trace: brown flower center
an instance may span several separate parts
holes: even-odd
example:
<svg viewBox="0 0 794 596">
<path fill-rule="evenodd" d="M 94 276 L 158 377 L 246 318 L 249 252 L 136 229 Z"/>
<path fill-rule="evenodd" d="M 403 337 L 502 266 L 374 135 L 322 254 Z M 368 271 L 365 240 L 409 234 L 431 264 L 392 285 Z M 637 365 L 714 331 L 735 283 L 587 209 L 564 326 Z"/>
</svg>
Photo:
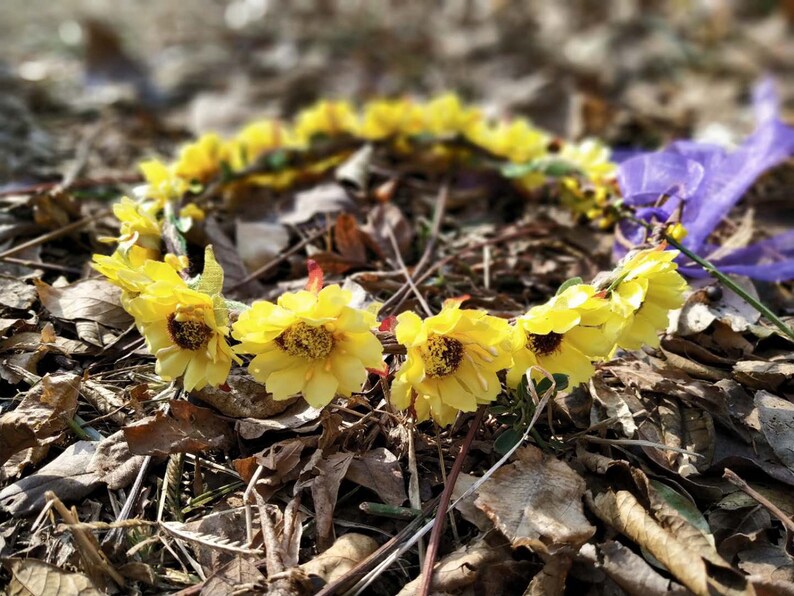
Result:
<svg viewBox="0 0 794 596">
<path fill-rule="evenodd" d="M 430 336 L 423 350 L 423 358 L 425 366 L 426 375 L 429 377 L 441 377 L 454 373 L 458 368 L 463 360 L 464 352 L 463 344 L 459 340 L 445 336 Z"/>
<path fill-rule="evenodd" d="M 528 334 L 527 341 L 527 348 L 538 355 L 545 356 L 552 354 L 559 349 L 564 335 L 553 332 L 549 333 L 544 335 L 534 334 Z"/>
<path fill-rule="evenodd" d="M 333 334 L 323 326 L 311 326 L 303 322 L 298 322 L 289 327 L 274 340 L 279 348 L 293 356 L 314 360 L 327 357 L 332 351 L 334 344 Z"/>
<path fill-rule="evenodd" d="M 178 321 L 174 312 L 167 317 L 167 328 L 170 336 L 173 342 L 182 349 L 196 351 L 206 346 L 212 334 L 212 330 L 203 321 L 195 320 Z"/>
</svg>

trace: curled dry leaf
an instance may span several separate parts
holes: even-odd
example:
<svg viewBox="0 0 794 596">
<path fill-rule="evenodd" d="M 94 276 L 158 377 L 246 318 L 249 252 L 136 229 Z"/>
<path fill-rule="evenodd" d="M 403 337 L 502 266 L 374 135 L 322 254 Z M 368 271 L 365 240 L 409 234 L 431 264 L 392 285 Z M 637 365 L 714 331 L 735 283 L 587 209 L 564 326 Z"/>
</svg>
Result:
<svg viewBox="0 0 794 596">
<path fill-rule="evenodd" d="M 526 596 L 562 596 L 564 593 L 566 580 L 572 564 L 572 560 L 570 555 L 562 554 L 546 556 L 544 565 L 540 572 L 533 577 L 526 592 Z"/>
<path fill-rule="evenodd" d="M 0 417 L 0 464 L 4 463 L 13 454 L 24 449 L 42 444 L 47 439 L 61 432 L 66 426 L 66 421 L 74 417 L 77 406 L 77 401 L 80 379 L 78 375 L 69 373 L 44 376 L 39 383 L 29 390 L 16 409 Z"/>
<path fill-rule="evenodd" d="M 20 310 L 27 310 L 33 305 L 37 297 L 36 289 L 31 285 L 15 278 L 2 275 L 0 278 L 0 306 Z"/>
<path fill-rule="evenodd" d="M 313 559 L 299 566 L 307 575 L 312 574 L 321 577 L 326 583 L 330 583 L 341 577 L 356 565 L 378 549 L 378 543 L 369 536 L 355 533 L 348 533 L 337 539 L 330 548 Z"/>
<path fill-rule="evenodd" d="M 6 560 L 4 564 L 12 574 L 12 578 L 8 588 L 8 596 L 51 596 L 59 594 L 67 594 L 71 596 L 101 596 L 101 592 L 95 588 L 87 576 L 80 573 L 73 573 L 64 571 L 53 565 L 36 559 L 20 559 L 15 558 Z"/>
<path fill-rule="evenodd" d="M 385 448 L 376 448 L 355 456 L 351 461 L 345 478 L 377 493 L 384 503 L 398 506 L 403 504 L 407 499 L 404 480 L 401 468 L 396 456 Z"/>
<path fill-rule="evenodd" d="M 683 586 L 663 577 L 640 556 L 622 544 L 616 541 L 607 541 L 596 545 L 589 543 L 584 545 L 578 554 L 577 559 L 604 571 L 618 586 L 631 596 L 647 596 L 651 594 L 663 594 L 679 596 L 684 596 L 689 593 Z"/>
<path fill-rule="evenodd" d="M 118 490 L 126 487 L 134 481 L 145 459 L 144 455 L 132 455 L 123 432 L 120 430 L 104 439 L 97 444 L 95 452 L 88 466 L 87 471 L 95 474 L 101 482 L 105 482 L 110 490 Z"/>
<path fill-rule="evenodd" d="M 56 288 L 36 279 L 36 287 L 43 306 L 55 317 L 69 321 L 82 320 L 93 321 L 108 327 L 116 329 L 126 329 L 132 322 L 132 318 L 124 309 L 121 304 L 121 290 L 104 279 L 94 278 L 85 280 L 60 288 Z"/>
<path fill-rule="evenodd" d="M 340 485 L 346 474 L 353 457 L 352 453 L 337 453 L 319 458 L 316 462 L 310 462 L 304 470 L 301 475 L 308 474 L 315 475 L 310 479 L 302 480 L 298 483 L 302 487 L 309 483 L 315 510 L 316 540 L 317 549 L 321 552 L 329 548 L 333 540 L 333 513 L 335 508 Z"/>
<path fill-rule="evenodd" d="M 19 480 L 0 491 L 0 507 L 15 516 L 29 515 L 39 511 L 45 504 L 45 492 L 52 491 L 63 501 L 75 501 L 87 495 L 94 490 L 99 483 L 99 478 L 94 472 L 87 470 L 95 452 L 95 444 L 88 441 L 78 441 L 70 446 L 54 460 L 36 472 Z"/>
<path fill-rule="evenodd" d="M 467 588 L 474 586 L 482 577 L 488 567 L 510 559 L 511 555 L 510 550 L 503 542 L 498 546 L 491 545 L 484 538 L 480 537 L 470 543 L 456 550 L 434 565 L 433 578 L 431 586 L 432 593 L 458 593 Z M 403 587 L 397 596 L 413 596 L 420 586 L 422 579 L 421 575 Z M 473 593 L 484 593 L 476 590 Z M 494 594 L 501 591 L 493 591 Z"/>
<path fill-rule="evenodd" d="M 611 387 L 606 383 L 601 375 L 596 375 L 589 382 L 590 393 L 595 401 L 604 408 L 606 418 L 613 418 L 622 435 L 628 438 L 632 438 L 636 432 L 637 428 L 635 421 L 629 406 L 619 392 Z"/>
<path fill-rule="evenodd" d="M 201 589 L 200 596 L 242 596 L 246 594 L 262 594 L 266 585 L 266 576 L 261 573 L 253 562 L 245 558 L 237 556 L 208 577 Z"/>
<path fill-rule="evenodd" d="M 754 389 L 761 389 L 771 391 L 779 391 L 786 385 L 790 386 L 794 375 L 794 363 L 788 362 L 773 362 L 750 360 L 736 362 L 733 370 L 734 378 L 747 387 Z"/>
<path fill-rule="evenodd" d="M 136 455 L 149 455 L 164 456 L 176 453 L 197 453 L 214 449 L 228 449 L 231 444 L 232 430 L 231 425 L 208 409 L 199 407 L 185 401 L 171 400 L 169 406 L 169 413 L 157 412 L 155 415 L 126 426 L 123 431 L 131 452 Z"/>
<path fill-rule="evenodd" d="M 476 505 L 490 517 L 496 526 L 511 542 L 514 547 L 525 546 L 539 553 L 552 554 L 571 550 L 575 551 L 595 533 L 595 528 L 588 521 L 583 512 L 582 499 L 586 488 L 584 480 L 564 462 L 548 456 L 535 447 L 529 446 L 516 451 L 516 461 L 500 469 L 480 488 Z"/>
<path fill-rule="evenodd" d="M 688 298 L 686 303 L 678 314 L 677 327 L 677 334 L 683 336 L 692 335 L 706 330 L 713 322 L 718 320 L 728 325 L 736 332 L 743 332 L 758 321 L 761 315 L 743 299 L 733 292 L 725 289 L 721 293 L 721 297 L 716 300 L 709 300 L 704 288 L 708 285 L 714 285 L 712 280 L 703 280 L 692 284 L 695 290 Z M 748 278 L 740 276 L 731 276 L 732 280 L 757 300 L 758 294 L 752 281 Z"/>
<path fill-rule="evenodd" d="M 310 432 L 316 429 L 320 424 L 319 420 L 322 410 L 311 407 L 305 400 L 300 399 L 281 414 L 274 417 L 260 420 L 252 418 L 247 418 L 236 422 L 235 430 L 243 439 L 252 440 L 260 438 L 267 432 L 292 429 L 298 432 Z"/>
<path fill-rule="evenodd" d="M 279 218 L 282 223 L 290 225 L 296 225 L 308 222 L 317 215 L 349 212 L 354 211 L 356 207 L 354 202 L 350 197 L 344 187 L 336 183 L 329 183 L 319 185 L 311 189 L 296 193 L 291 208 L 283 213 Z"/>
<path fill-rule="evenodd" d="M 211 405 L 226 416 L 237 418 L 270 419 L 283 413 L 293 404 L 298 401 L 299 397 L 285 400 L 274 400 L 262 384 L 258 383 L 243 371 L 235 370 L 229 374 L 226 383 L 229 389 L 208 386 L 198 391 L 193 392 L 192 395 L 201 401 Z"/>
<path fill-rule="evenodd" d="M 400 209 L 394 204 L 389 202 L 376 204 L 368 213 L 366 223 L 360 230 L 365 233 L 370 240 L 370 244 L 381 258 L 393 256 L 393 250 L 389 234 L 389 229 L 393 232 L 400 251 L 403 255 L 408 254 L 414 238 L 414 228 L 407 220 Z"/>
<path fill-rule="evenodd" d="M 762 432 L 774 452 L 785 466 L 794 472 L 794 405 L 790 402 L 765 391 L 758 391 L 755 395 L 754 402 L 758 412 Z"/>
</svg>

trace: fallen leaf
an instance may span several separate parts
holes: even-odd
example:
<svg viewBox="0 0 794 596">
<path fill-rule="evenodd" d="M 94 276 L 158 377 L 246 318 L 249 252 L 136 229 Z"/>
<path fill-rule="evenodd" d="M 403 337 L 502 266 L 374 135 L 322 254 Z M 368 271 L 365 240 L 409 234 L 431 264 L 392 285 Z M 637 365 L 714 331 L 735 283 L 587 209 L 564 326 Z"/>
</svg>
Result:
<svg viewBox="0 0 794 596">
<path fill-rule="evenodd" d="M 482 577 L 488 567 L 511 558 L 510 549 L 503 544 L 496 546 L 489 544 L 484 538 L 480 537 L 454 551 L 435 564 L 431 586 L 431 594 L 460 593 L 474 586 Z M 411 596 L 417 593 L 423 579 L 421 574 L 417 578 L 408 583 L 400 591 L 397 596 Z M 474 589 L 473 593 L 485 593 Z M 502 591 L 489 592 L 496 594 Z"/>
<path fill-rule="evenodd" d="M 236 247 L 243 264 L 248 271 L 254 271 L 273 260 L 277 256 L 289 245 L 289 233 L 283 224 L 266 221 L 246 221 L 238 219 L 235 221 L 236 241 Z"/>
<path fill-rule="evenodd" d="M 414 238 L 414 229 L 397 206 L 391 203 L 378 203 L 367 214 L 366 224 L 361 227 L 361 231 L 365 233 L 370 240 L 370 246 L 383 258 L 394 256 L 394 252 L 389 235 L 389 229 L 393 232 L 402 256 L 408 254 L 411 248 Z"/>
<path fill-rule="evenodd" d="M 247 277 L 248 273 L 239 253 L 237 246 L 224 231 L 214 217 L 209 217 L 205 220 L 203 229 L 207 237 L 207 243 L 212 244 L 217 262 L 223 267 L 224 281 L 223 287 L 224 291 L 228 291 L 237 286 Z M 246 294 L 255 295 L 260 295 L 262 291 L 262 286 L 257 280 L 252 280 L 241 286 L 238 290 Z"/>
<path fill-rule="evenodd" d="M 317 215 L 349 212 L 355 210 L 355 204 L 348 194 L 344 187 L 336 183 L 320 184 L 311 189 L 296 193 L 290 210 L 283 212 L 279 218 L 283 224 L 296 225 L 308 222 Z"/>
<path fill-rule="evenodd" d="M 617 426 L 624 437 L 631 438 L 635 435 L 637 428 L 633 415 L 628 405 L 619 392 L 606 384 L 601 375 L 596 375 L 590 381 L 589 385 L 590 393 L 597 404 L 603 407 L 606 418 L 614 418 L 616 427 Z"/>
<path fill-rule="evenodd" d="M 758 412 L 762 432 L 775 454 L 779 457 L 781 462 L 794 472 L 794 404 L 788 401 L 762 390 L 755 394 L 754 402 Z"/>
<path fill-rule="evenodd" d="M 101 592 L 95 588 L 88 577 L 84 574 L 64 571 L 46 562 L 31 558 L 23 559 L 14 558 L 3 561 L 13 576 L 8 587 L 8 596 L 53 596 L 59 594 L 63 594 L 71 596 L 101 596 Z"/>
<path fill-rule="evenodd" d="M 0 306 L 20 310 L 26 310 L 32 307 L 37 298 L 36 288 L 29 284 L 12 277 L 4 276 L 0 276 Z"/>
<path fill-rule="evenodd" d="M 251 376 L 241 370 L 232 370 L 226 380 L 227 387 L 222 389 L 208 386 L 198 391 L 194 391 L 192 395 L 199 400 L 213 406 L 225 416 L 237 418 L 270 419 L 281 414 L 301 398 L 297 397 L 285 400 L 274 400 L 272 396 L 261 383 L 256 382 Z"/>
<path fill-rule="evenodd" d="M 267 432 L 292 429 L 298 432 L 309 432 L 315 430 L 320 424 L 319 420 L 322 410 L 311 407 L 305 400 L 300 399 L 291 407 L 283 413 L 272 418 L 259 420 L 251 418 L 236 421 L 235 429 L 243 439 L 252 440 L 260 438 Z"/>
<path fill-rule="evenodd" d="M 743 332 L 759 320 L 760 314 L 743 299 L 733 292 L 723 288 L 711 280 L 703 280 L 692 283 L 694 290 L 687 300 L 677 316 L 678 321 L 673 323 L 673 328 L 677 327 L 677 334 L 683 336 L 692 335 L 706 330 L 713 322 L 718 320 L 728 325 L 736 332 Z M 751 296 L 758 300 L 758 293 L 752 281 L 746 277 L 730 275 L 731 279 Z M 709 300 L 703 288 L 707 285 L 715 285 L 722 290 L 720 299 Z"/>
<path fill-rule="evenodd" d="M 529 586 L 525 592 L 525 596 L 562 596 L 565 591 L 566 580 L 572 564 L 572 560 L 570 556 L 565 554 L 546 556 L 545 564 L 540 572 L 533 576 Z"/>
<path fill-rule="evenodd" d="M 333 235 L 335 247 L 341 255 L 352 262 L 357 262 L 362 264 L 366 264 L 366 248 L 362 239 L 362 235 L 355 217 L 347 213 L 338 214 L 334 227 Z"/>
<path fill-rule="evenodd" d="M 679 584 L 662 576 L 641 557 L 619 542 L 610 540 L 596 545 L 589 543 L 584 545 L 577 555 L 577 559 L 586 562 L 596 568 L 602 570 L 622 589 L 631 596 L 646 596 L 650 594 L 663 594 L 679 596 L 686 596 L 689 592 Z"/>
<path fill-rule="evenodd" d="M 27 448 L 12 455 L 0 469 L 0 483 L 16 477 L 28 466 L 37 464 L 44 459 L 49 451 L 49 445 Z"/>
<path fill-rule="evenodd" d="M 762 389 L 770 391 L 778 391 L 785 385 L 789 385 L 794 377 L 794 363 L 788 362 L 773 362 L 749 360 L 737 362 L 733 370 L 734 378 L 747 387 L 754 389 Z"/>
<path fill-rule="evenodd" d="M 331 547 L 313 559 L 301 565 L 300 568 L 307 574 L 314 574 L 323 579 L 326 583 L 330 583 L 341 577 L 361 561 L 374 552 L 378 547 L 378 543 L 369 536 L 355 533 L 347 533 L 336 540 Z"/>
<path fill-rule="evenodd" d="M 77 406 L 77 400 L 80 383 L 80 376 L 70 373 L 43 376 L 39 383 L 30 389 L 16 409 L 0 416 L 0 464 L 4 463 L 13 454 L 24 449 L 40 445 L 49 438 L 61 432 L 67 425 L 66 421 L 74 417 Z"/>
<path fill-rule="evenodd" d="M 316 544 L 318 551 L 323 552 L 331 546 L 333 539 L 333 513 L 335 508 L 340 485 L 346 474 L 353 457 L 352 453 L 336 453 L 326 456 L 322 456 L 316 461 L 310 461 L 301 473 L 302 478 L 306 474 L 296 486 L 295 490 L 309 486 L 314 504 L 316 535 Z"/>
<path fill-rule="evenodd" d="M 144 455 L 131 455 L 123 430 L 119 431 L 102 440 L 97 444 L 95 453 L 89 463 L 86 471 L 95 474 L 100 481 L 106 483 L 111 490 L 117 490 L 125 488 L 134 481 L 145 459 Z"/>
<path fill-rule="evenodd" d="M 169 413 L 158 412 L 153 416 L 126 426 L 123 431 L 131 452 L 136 455 L 149 455 L 164 456 L 176 453 L 199 453 L 214 449 L 228 449 L 231 444 L 232 431 L 231 425 L 208 409 L 196 406 L 187 401 L 173 400 L 169 402 Z"/>
<path fill-rule="evenodd" d="M 345 478 L 377 493 L 383 502 L 389 504 L 397 506 L 402 505 L 407 499 L 405 488 L 405 483 L 400 465 L 395 455 L 385 448 L 376 448 L 362 454 L 356 455 L 350 463 Z"/>
<path fill-rule="evenodd" d="M 490 517 L 496 526 L 510 541 L 514 547 L 525 546 L 539 553 L 551 554 L 571 550 L 576 550 L 594 534 L 596 529 L 588 521 L 583 512 L 582 499 L 586 488 L 584 480 L 564 462 L 546 455 L 539 449 L 529 446 L 516 451 L 516 461 L 498 470 L 479 490 L 476 505 Z"/>
<path fill-rule="evenodd" d="M 38 294 L 43 306 L 54 316 L 60 319 L 72 321 L 79 320 L 93 321 L 115 329 L 126 329 L 132 323 L 133 319 L 124 309 L 121 304 L 121 291 L 118 287 L 99 277 L 80 281 L 64 287 L 56 288 L 38 280 L 35 281 Z"/>
<path fill-rule="evenodd" d="M 15 516 L 23 516 L 38 512 L 45 504 L 45 492 L 52 491 L 63 501 L 76 501 L 92 492 L 99 483 L 99 479 L 95 473 L 87 470 L 95 452 L 95 443 L 87 441 L 78 441 L 70 446 L 54 460 L 34 473 L 4 488 L 0 493 L 0 507 Z"/>
<path fill-rule="evenodd" d="M 201 588 L 200 596 L 237 596 L 261 594 L 266 590 L 267 578 L 263 573 L 259 571 L 253 562 L 245 558 L 237 556 L 209 576 Z"/>
</svg>

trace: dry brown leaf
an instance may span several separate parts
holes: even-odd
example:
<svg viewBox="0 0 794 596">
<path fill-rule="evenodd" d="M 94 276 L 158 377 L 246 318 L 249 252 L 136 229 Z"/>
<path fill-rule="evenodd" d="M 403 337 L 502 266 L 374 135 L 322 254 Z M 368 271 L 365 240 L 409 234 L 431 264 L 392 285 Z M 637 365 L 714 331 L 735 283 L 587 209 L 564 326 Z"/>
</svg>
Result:
<svg viewBox="0 0 794 596">
<path fill-rule="evenodd" d="M 7 590 L 8 596 L 54 596 L 60 594 L 72 596 L 101 596 L 101 592 L 95 588 L 88 577 L 84 574 L 67 572 L 45 562 L 35 559 L 15 559 L 7 559 L 4 563 L 12 574 L 12 578 Z"/>
<path fill-rule="evenodd" d="M 366 264 L 366 248 L 362 239 L 362 235 L 355 217 L 348 213 L 343 213 L 338 215 L 335 223 L 333 233 L 335 246 L 338 252 L 345 258 L 354 263 Z"/>
<path fill-rule="evenodd" d="M 291 208 L 280 216 L 279 220 L 284 224 L 295 225 L 308 222 L 317 215 L 334 214 L 355 211 L 355 204 L 348 194 L 344 187 L 336 183 L 329 183 L 316 186 L 308 190 L 296 193 Z"/>
<path fill-rule="evenodd" d="M 497 547 L 490 544 L 480 537 L 446 556 L 434 566 L 433 577 L 431 587 L 432 593 L 458 593 L 478 582 L 488 567 L 511 558 L 510 549 L 503 544 Z M 421 575 L 404 586 L 397 596 L 410 596 L 415 595 L 423 579 Z"/>
<path fill-rule="evenodd" d="M 365 233 L 370 241 L 370 246 L 383 258 L 394 255 L 389 233 L 389 229 L 393 232 L 402 256 L 409 253 L 414 237 L 414 229 L 397 206 L 390 203 L 379 203 L 370 210 L 367 216 L 366 224 L 361 227 L 361 231 Z"/>
<path fill-rule="evenodd" d="M 641 557 L 625 546 L 615 541 L 607 541 L 597 545 L 586 543 L 577 555 L 577 559 L 604 571 L 618 586 L 631 596 L 647 596 L 651 594 L 663 594 L 684 596 L 689 593 L 683 586 L 663 577 Z"/>
<path fill-rule="evenodd" d="M 43 446 L 27 448 L 11 456 L 0 468 L 0 483 L 18 476 L 26 466 L 38 464 L 49 452 L 49 445 L 43 445 Z"/>
<path fill-rule="evenodd" d="M 772 449 L 784 465 L 794 472 L 794 403 L 762 390 L 755 394 L 754 402 L 757 409 L 762 431 Z"/>
<path fill-rule="evenodd" d="M 337 539 L 330 548 L 313 559 L 301 565 L 300 568 L 307 574 L 313 574 L 322 578 L 326 583 L 330 583 L 341 577 L 357 564 L 375 551 L 378 547 L 378 543 L 369 536 L 355 533 L 348 533 Z"/>
<path fill-rule="evenodd" d="M 747 360 L 737 362 L 733 370 L 734 378 L 748 388 L 778 392 L 784 384 L 790 384 L 794 376 L 794 363 L 788 362 L 774 362 Z"/>
<path fill-rule="evenodd" d="M 206 579 L 201 589 L 200 596 L 245 596 L 263 593 L 267 582 L 264 574 L 260 572 L 252 561 L 238 556 L 221 567 Z"/>
<path fill-rule="evenodd" d="M 45 492 L 51 491 L 64 501 L 76 501 L 93 491 L 100 481 L 95 473 L 88 471 L 88 467 L 95 453 L 95 444 L 87 441 L 78 441 L 70 446 L 54 460 L 37 471 L 4 488 L 0 493 L 0 507 L 15 516 L 23 516 L 38 512 L 45 504 Z"/>
<path fill-rule="evenodd" d="M 531 581 L 529 586 L 525 592 L 525 596 L 562 596 L 565 590 L 565 583 L 573 561 L 569 555 L 561 554 L 559 555 L 547 556 L 544 566 L 541 571 L 534 576 Z"/>
<path fill-rule="evenodd" d="M 126 487 L 134 481 L 146 456 L 131 454 L 123 431 L 120 430 L 104 439 L 97 444 L 95 452 L 86 470 L 95 474 L 101 482 L 105 482 L 110 490 L 118 490 Z"/>
<path fill-rule="evenodd" d="M 614 418 L 616 427 L 617 426 L 624 437 L 631 438 L 635 435 L 637 428 L 635 421 L 629 406 L 619 392 L 611 387 L 606 383 L 601 375 L 596 375 L 590 381 L 589 385 L 590 393 L 595 401 L 603 407 L 606 418 Z"/>
<path fill-rule="evenodd" d="M 250 440 L 261 438 L 265 433 L 275 431 L 293 429 L 297 432 L 308 432 L 317 428 L 320 424 L 319 420 L 322 410 L 311 407 L 305 400 L 300 399 L 284 412 L 272 418 L 259 420 L 251 418 L 237 421 L 235 425 L 235 430 L 243 439 Z"/>
<path fill-rule="evenodd" d="M 236 247 L 241 260 L 247 270 L 254 271 L 267 264 L 282 252 L 289 244 L 289 232 L 283 224 L 266 221 L 248 221 L 237 219 L 235 223 Z"/>
<path fill-rule="evenodd" d="M 307 472 L 314 476 L 310 479 L 300 481 L 299 486 L 304 487 L 309 483 L 314 504 L 316 535 L 316 546 L 319 552 L 323 552 L 331 546 L 334 537 L 333 514 L 335 508 L 340 485 L 346 474 L 353 457 L 353 453 L 338 453 L 322 457 L 309 469 L 310 462 L 302 473 L 302 477 Z"/>
<path fill-rule="evenodd" d="M 20 310 L 26 310 L 32 307 L 37 298 L 37 295 L 35 287 L 18 279 L 4 275 L 0 277 L 0 306 Z"/>
<path fill-rule="evenodd" d="M 733 292 L 724 289 L 720 298 L 712 301 L 704 300 L 702 291 L 697 291 L 698 286 L 714 285 L 713 280 L 703 280 L 692 284 L 696 290 L 690 296 L 678 315 L 677 326 L 678 335 L 686 336 L 701 332 L 707 329 L 713 322 L 718 320 L 730 326 L 734 331 L 741 332 L 757 322 L 760 317 L 759 313 L 743 299 Z M 738 276 L 731 276 L 734 282 L 756 299 L 758 299 L 758 293 L 752 281 L 746 277 Z"/>
<path fill-rule="evenodd" d="M 346 479 L 365 487 L 377 493 L 384 503 L 398 506 L 403 504 L 407 499 L 404 480 L 401 467 L 395 455 L 385 448 L 376 448 L 362 454 L 356 455 L 352 461 L 347 471 Z"/>
<path fill-rule="evenodd" d="M 176 453 L 197 453 L 214 449 L 227 449 L 231 444 L 232 430 L 231 425 L 208 409 L 199 407 L 185 401 L 172 400 L 169 405 L 169 413 L 158 412 L 153 416 L 126 426 L 123 431 L 131 452 L 136 455 L 149 455 L 164 456 Z"/>
<path fill-rule="evenodd" d="M 77 406 L 77 399 L 80 382 L 79 376 L 71 373 L 44 376 L 39 383 L 29 390 L 16 409 L 0 417 L 0 464 L 4 463 L 13 454 L 24 449 L 40 445 L 48 438 L 61 432 L 67 425 L 66 421 L 74 417 Z"/>
<path fill-rule="evenodd" d="M 99 277 L 80 281 L 64 287 L 56 288 L 36 279 L 36 287 L 43 306 L 55 317 L 69 321 L 80 320 L 94 321 L 111 328 L 120 329 L 126 329 L 132 322 L 132 318 L 121 305 L 121 289 Z"/>
<path fill-rule="evenodd" d="M 476 505 L 490 517 L 496 526 L 511 542 L 514 547 L 525 546 L 539 553 L 552 554 L 560 552 L 575 551 L 593 535 L 596 529 L 589 523 L 583 512 L 582 499 L 586 487 L 583 479 L 565 463 L 547 455 L 535 447 L 529 446 L 516 451 L 516 461 L 500 469 L 480 488 Z"/>
<path fill-rule="evenodd" d="M 750 575 L 767 580 L 783 581 L 790 583 L 794 582 L 794 562 L 784 549 L 779 546 L 768 544 L 762 544 L 738 553 L 739 562 L 737 566 Z"/>
<path fill-rule="evenodd" d="M 193 392 L 193 396 L 201 401 L 211 405 L 227 417 L 238 418 L 268 419 L 281 414 L 298 401 L 299 397 L 283 400 L 274 400 L 271 394 L 267 392 L 264 386 L 253 379 L 243 371 L 236 370 L 230 372 L 226 382 L 227 387 L 223 388 L 208 386 L 198 391 Z"/>
</svg>

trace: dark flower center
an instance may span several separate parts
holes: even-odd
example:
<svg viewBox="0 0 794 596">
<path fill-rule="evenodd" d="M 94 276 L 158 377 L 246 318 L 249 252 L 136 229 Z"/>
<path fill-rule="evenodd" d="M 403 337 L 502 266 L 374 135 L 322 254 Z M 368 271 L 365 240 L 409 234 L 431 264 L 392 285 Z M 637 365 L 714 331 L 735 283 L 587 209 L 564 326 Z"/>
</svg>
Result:
<svg viewBox="0 0 794 596">
<path fill-rule="evenodd" d="M 206 346 L 212 334 L 212 330 L 203 321 L 195 320 L 178 321 L 174 312 L 167 317 L 167 328 L 170 336 L 173 342 L 182 349 L 194 351 L 198 350 Z"/>
<path fill-rule="evenodd" d="M 333 349 L 334 339 L 332 332 L 321 326 L 311 326 L 303 322 L 298 322 L 288 328 L 274 340 L 279 348 L 293 356 L 314 360 L 327 357 Z"/>
<path fill-rule="evenodd" d="M 461 364 L 464 354 L 464 348 L 462 343 L 458 340 L 450 337 L 442 336 L 430 336 L 423 350 L 423 358 L 425 365 L 425 369 L 427 377 L 440 377 L 454 373 Z"/>
<path fill-rule="evenodd" d="M 528 334 L 527 341 L 527 348 L 538 355 L 545 356 L 552 354 L 558 350 L 562 342 L 563 336 L 564 335 L 553 332 L 544 335 L 534 334 Z"/>
</svg>

